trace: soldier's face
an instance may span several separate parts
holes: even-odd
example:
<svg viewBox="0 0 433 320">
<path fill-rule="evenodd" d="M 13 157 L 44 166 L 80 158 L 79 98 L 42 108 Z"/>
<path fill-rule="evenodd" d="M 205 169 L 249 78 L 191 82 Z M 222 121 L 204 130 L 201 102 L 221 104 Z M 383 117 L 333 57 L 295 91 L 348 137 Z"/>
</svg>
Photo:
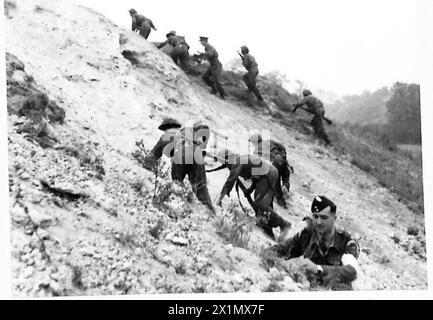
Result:
<svg viewBox="0 0 433 320">
<path fill-rule="evenodd" d="M 332 213 L 330 207 L 329 207 L 324 210 L 320 212 L 316 213 L 313 213 L 312 217 L 313 219 L 313 226 L 316 231 L 320 234 L 324 234 L 332 230 L 336 218 L 336 214 Z"/>
</svg>

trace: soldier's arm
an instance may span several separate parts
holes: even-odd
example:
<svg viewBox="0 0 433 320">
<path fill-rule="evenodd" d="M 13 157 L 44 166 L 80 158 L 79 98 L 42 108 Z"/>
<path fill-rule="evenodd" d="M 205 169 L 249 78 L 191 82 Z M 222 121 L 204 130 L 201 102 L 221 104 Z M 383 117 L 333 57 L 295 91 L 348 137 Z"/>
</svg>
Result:
<svg viewBox="0 0 433 320">
<path fill-rule="evenodd" d="M 166 40 L 158 45 L 157 48 L 160 49 L 169 43 L 169 39 Z"/>
<path fill-rule="evenodd" d="M 148 19 L 149 24 L 153 30 L 154 29 L 156 32 L 157 30 L 154 25 L 152 21 L 153 20 Z"/>
<path fill-rule="evenodd" d="M 294 106 L 293 112 L 296 112 L 296 110 L 304 105 L 306 101 L 305 98 L 303 99 L 299 102 L 295 103 Z"/>
<path fill-rule="evenodd" d="M 302 232 L 299 232 L 299 233 L 283 242 L 273 246 L 274 250 L 281 256 L 284 256 L 290 259 L 291 258 L 295 258 L 300 256 L 303 254 L 302 249 L 302 245 L 301 236 Z"/>
<path fill-rule="evenodd" d="M 231 190 L 233 189 L 234 185 L 241 173 L 243 168 L 243 165 L 241 164 L 230 170 L 230 174 L 221 192 L 221 196 L 220 194 L 221 199 L 225 196 L 230 194 Z"/>
<path fill-rule="evenodd" d="M 351 282 L 355 280 L 357 276 L 357 267 L 358 269 L 357 260 L 360 251 L 358 243 L 355 240 L 351 239 L 346 244 L 344 253 L 341 259 L 342 265 L 340 266 L 322 266 L 323 272 L 323 278 L 328 281 L 334 279 L 338 281 L 347 282 Z"/>
<path fill-rule="evenodd" d="M 136 29 L 136 18 L 134 17 L 132 17 L 132 26 L 131 27 L 132 31 L 135 31 Z"/>
<path fill-rule="evenodd" d="M 242 63 L 245 68 L 248 68 L 250 62 L 248 58 L 248 56 L 242 56 Z"/>
</svg>

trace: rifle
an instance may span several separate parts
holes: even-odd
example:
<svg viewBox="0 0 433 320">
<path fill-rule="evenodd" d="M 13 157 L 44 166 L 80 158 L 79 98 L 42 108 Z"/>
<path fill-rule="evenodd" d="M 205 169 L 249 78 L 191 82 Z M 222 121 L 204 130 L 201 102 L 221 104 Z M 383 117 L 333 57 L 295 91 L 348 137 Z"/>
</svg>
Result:
<svg viewBox="0 0 433 320">
<path fill-rule="evenodd" d="M 244 56 L 238 51 L 237 52 L 238 54 L 241 58 L 243 61 Z"/>
</svg>

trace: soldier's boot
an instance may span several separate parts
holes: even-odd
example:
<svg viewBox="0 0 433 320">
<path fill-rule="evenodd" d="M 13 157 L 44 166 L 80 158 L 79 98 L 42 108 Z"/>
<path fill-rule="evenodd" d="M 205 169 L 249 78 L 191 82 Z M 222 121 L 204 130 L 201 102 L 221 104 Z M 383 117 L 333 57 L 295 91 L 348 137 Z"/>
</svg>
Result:
<svg viewBox="0 0 433 320">
<path fill-rule="evenodd" d="M 220 95 L 220 97 L 224 100 L 225 100 L 226 94 L 220 83 L 217 84 L 218 91 Z"/>
<path fill-rule="evenodd" d="M 277 204 L 285 209 L 287 209 L 287 205 L 286 201 L 282 196 L 281 198 L 277 198 Z"/>
<path fill-rule="evenodd" d="M 280 233 L 277 239 L 277 242 L 283 242 L 286 238 L 291 227 L 291 223 L 285 220 L 284 220 L 283 224 L 280 227 Z"/>
<path fill-rule="evenodd" d="M 264 100 L 259 91 L 257 87 L 256 86 L 255 84 L 252 88 L 253 93 L 256 95 L 257 99 L 261 102 Z"/>
</svg>

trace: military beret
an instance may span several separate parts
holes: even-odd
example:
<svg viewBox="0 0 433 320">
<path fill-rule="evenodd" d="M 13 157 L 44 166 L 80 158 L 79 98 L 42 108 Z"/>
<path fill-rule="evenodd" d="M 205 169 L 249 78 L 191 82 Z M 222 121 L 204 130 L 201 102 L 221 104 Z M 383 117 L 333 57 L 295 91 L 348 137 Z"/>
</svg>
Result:
<svg viewBox="0 0 433 320">
<path fill-rule="evenodd" d="M 331 208 L 331 212 L 336 212 L 336 205 L 330 200 L 324 196 L 316 196 L 313 200 L 311 207 L 311 212 L 314 213 L 320 212 L 329 207 Z"/>
<path fill-rule="evenodd" d="M 164 119 L 160 126 L 159 125 L 158 129 L 164 131 L 168 129 L 175 128 L 180 128 L 183 126 L 175 119 L 171 118 L 168 118 Z"/>
</svg>

